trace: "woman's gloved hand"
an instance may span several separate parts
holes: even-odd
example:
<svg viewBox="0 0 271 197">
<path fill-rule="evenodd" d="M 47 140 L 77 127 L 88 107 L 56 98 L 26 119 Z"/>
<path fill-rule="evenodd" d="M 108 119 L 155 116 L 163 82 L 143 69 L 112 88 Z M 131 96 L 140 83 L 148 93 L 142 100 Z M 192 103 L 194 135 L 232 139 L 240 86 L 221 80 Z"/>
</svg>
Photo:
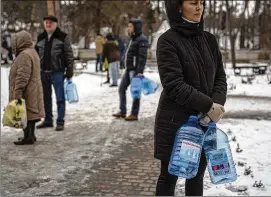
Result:
<svg viewBox="0 0 271 197">
<path fill-rule="evenodd" d="M 211 108 L 207 114 L 210 119 L 214 122 L 216 123 L 222 118 L 224 113 L 225 113 L 225 110 L 223 106 L 219 104 L 215 103 L 214 102 Z"/>
</svg>

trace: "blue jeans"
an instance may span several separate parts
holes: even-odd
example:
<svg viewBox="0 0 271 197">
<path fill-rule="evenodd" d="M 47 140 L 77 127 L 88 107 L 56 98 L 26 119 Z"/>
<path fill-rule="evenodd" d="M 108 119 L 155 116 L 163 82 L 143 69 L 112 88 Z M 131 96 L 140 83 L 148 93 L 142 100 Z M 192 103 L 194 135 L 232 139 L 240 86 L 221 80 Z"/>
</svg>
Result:
<svg viewBox="0 0 271 197">
<path fill-rule="evenodd" d="M 112 85 L 118 85 L 119 68 L 119 63 L 121 62 L 117 61 L 114 61 L 116 62 L 111 62 L 110 65 L 110 69 L 112 80 Z"/>
<path fill-rule="evenodd" d="M 102 54 L 96 54 L 96 72 L 100 70 L 101 72 L 102 70 Z"/>
<path fill-rule="evenodd" d="M 120 109 L 121 113 L 125 114 L 127 113 L 126 102 L 126 91 L 131 82 L 132 78 L 136 75 L 135 71 L 132 70 L 132 71 L 125 70 L 124 74 L 123 74 L 119 88 L 120 104 Z M 138 116 L 140 105 L 140 99 L 134 99 L 133 102 L 132 108 L 132 112 L 131 114 L 135 116 Z"/>
<path fill-rule="evenodd" d="M 62 72 L 43 72 L 42 70 L 41 74 L 41 78 L 43 87 L 44 100 L 45 114 L 46 114 L 45 119 L 45 123 L 50 125 L 53 124 L 52 102 L 52 84 L 53 86 L 55 91 L 57 104 L 58 117 L 57 118 L 57 125 L 64 125 L 65 109 L 65 104 L 64 83 L 64 73 Z"/>
</svg>

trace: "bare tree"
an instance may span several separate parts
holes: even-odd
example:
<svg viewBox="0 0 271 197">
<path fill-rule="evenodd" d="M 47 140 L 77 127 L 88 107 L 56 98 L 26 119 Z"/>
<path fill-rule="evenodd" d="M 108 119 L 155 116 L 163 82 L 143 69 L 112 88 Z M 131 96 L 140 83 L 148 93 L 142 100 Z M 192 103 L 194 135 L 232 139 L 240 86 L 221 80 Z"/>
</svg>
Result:
<svg viewBox="0 0 271 197">
<path fill-rule="evenodd" d="M 233 68 L 236 68 L 236 60 L 235 47 L 236 39 L 243 23 L 244 23 L 245 19 L 245 13 L 248 7 L 249 0 L 245 0 L 244 2 L 243 9 L 239 17 L 238 18 L 237 11 L 238 10 L 234 10 L 237 6 L 236 2 L 231 1 L 231 5 L 230 6 L 229 0 L 226 0 L 227 18 L 229 34 L 231 50 L 231 57 Z"/>
<path fill-rule="evenodd" d="M 54 1 L 55 14 L 58 19 L 58 24 L 61 28 L 62 19 L 61 21 L 61 10 L 59 9 L 61 9 L 60 5 L 60 1 Z"/>
</svg>

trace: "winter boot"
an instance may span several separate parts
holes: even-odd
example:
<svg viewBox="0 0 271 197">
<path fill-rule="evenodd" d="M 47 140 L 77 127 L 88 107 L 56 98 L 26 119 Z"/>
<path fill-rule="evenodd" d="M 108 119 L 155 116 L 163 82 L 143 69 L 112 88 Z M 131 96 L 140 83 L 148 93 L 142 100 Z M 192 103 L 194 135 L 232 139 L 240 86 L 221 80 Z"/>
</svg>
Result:
<svg viewBox="0 0 271 197">
<path fill-rule="evenodd" d="M 38 141 L 37 140 L 35 135 L 34 133 L 33 138 L 34 142 Z M 23 138 L 24 137 L 20 137 L 19 136 L 18 141 L 21 141 Z"/>
<path fill-rule="evenodd" d="M 23 130 L 24 132 L 24 137 L 20 140 L 14 142 L 15 145 L 30 145 L 34 144 L 35 140 L 34 142 L 32 131 L 31 128 L 31 126 Z"/>
<path fill-rule="evenodd" d="M 107 81 L 106 81 L 102 84 L 109 84 L 110 82 L 110 78 L 108 78 Z"/>
<path fill-rule="evenodd" d="M 57 125 L 55 129 L 55 131 L 63 131 L 64 129 L 64 125 Z"/>
<path fill-rule="evenodd" d="M 137 116 L 133 115 L 131 115 L 127 117 L 124 119 L 127 121 L 137 121 L 138 120 Z"/>
<path fill-rule="evenodd" d="M 40 124 L 38 126 L 37 124 L 37 129 L 40 129 L 53 127 L 53 124 L 49 124 L 44 121 Z"/>
<path fill-rule="evenodd" d="M 114 117 L 119 118 L 126 118 L 126 114 L 121 112 L 117 112 L 119 113 L 113 114 Z"/>
</svg>

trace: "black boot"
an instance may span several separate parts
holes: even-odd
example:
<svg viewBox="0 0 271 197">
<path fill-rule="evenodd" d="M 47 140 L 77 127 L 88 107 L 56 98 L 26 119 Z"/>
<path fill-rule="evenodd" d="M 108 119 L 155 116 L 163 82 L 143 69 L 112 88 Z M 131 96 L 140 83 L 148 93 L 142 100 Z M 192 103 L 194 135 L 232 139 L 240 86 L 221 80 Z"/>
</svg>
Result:
<svg viewBox="0 0 271 197">
<path fill-rule="evenodd" d="M 107 81 L 102 84 L 109 84 L 110 83 L 110 79 L 107 80 Z"/>
<path fill-rule="evenodd" d="M 50 124 L 44 121 L 40 124 L 38 126 L 37 124 L 37 129 L 40 129 L 53 127 L 53 123 L 50 123 Z"/>
<path fill-rule="evenodd" d="M 33 139 L 35 143 L 37 140 L 35 134 L 34 134 Z M 20 142 L 23 138 L 24 137 L 19 137 L 18 139 Z"/>
<path fill-rule="evenodd" d="M 32 125 L 30 124 L 28 124 L 27 128 L 23 130 L 24 134 L 24 137 L 20 140 L 14 142 L 15 145 L 30 145 L 34 144 L 35 141 L 34 140 L 33 136 Z"/>
<path fill-rule="evenodd" d="M 31 126 L 33 127 L 31 128 L 32 130 L 32 134 L 34 142 L 38 141 L 37 140 L 35 133 L 35 124 Z M 23 137 L 17 139 L 20 141 L 23 140 Z"/>
</svg>

